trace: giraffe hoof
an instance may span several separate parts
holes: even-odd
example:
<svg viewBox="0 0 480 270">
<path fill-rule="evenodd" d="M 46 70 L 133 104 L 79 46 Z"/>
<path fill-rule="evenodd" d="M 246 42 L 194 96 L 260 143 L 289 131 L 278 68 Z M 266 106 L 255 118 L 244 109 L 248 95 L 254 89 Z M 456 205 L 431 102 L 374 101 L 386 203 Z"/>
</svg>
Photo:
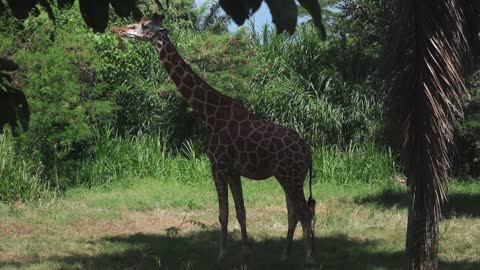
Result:
<svg viewBox="0 0 480 270">
<path fill-rule="evenodd" d="M 283 253 L 280 259 L 282 262 L 286 262 L 287 261 L 289 256 L 287 255 L 289 254 Z"/>
<path fill-rule="evenodd" d="M 309 256 L 308 258 L 307 256 L 306 263 L 308 265 L 314 265 L 316 264 L 316 260 L 312 257 L 314 256 Z"/>
<path fill-rule="evenodd" d="M 222 263 L 224 260 L 226 256 L 226 252 L 225 251 L 221 251 L 218 256 L 217 258 L 217 262 L 220 263 Z"/>
<path fill-rule="evenodd" d="M 242 251 L 243 257 L 245 259 L 250 259 L 252 255 L 252 252 L 250 246 L 247 245 L 242 248 L 243 253 Z"/>
</svg>

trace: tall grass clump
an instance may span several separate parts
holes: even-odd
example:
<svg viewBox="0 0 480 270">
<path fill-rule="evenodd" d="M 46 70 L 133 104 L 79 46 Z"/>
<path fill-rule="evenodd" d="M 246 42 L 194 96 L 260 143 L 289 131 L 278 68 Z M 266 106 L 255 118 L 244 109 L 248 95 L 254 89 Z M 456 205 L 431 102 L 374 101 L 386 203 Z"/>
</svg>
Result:
<svg viewBox="0 0 480 270">
<path fill-rule="evenodd" d="M 0 134 L 0 202 L 15 201 L 22 201 L 37 198 L 42 195 L 46 188 L 45 184 L 41 182 L 42 167 L 17 154 L 15 147 L 15 143 L 10 132 L 6 131 L 4 134 Z"/>
<path fill-rule="evenodd" d="M 384 184 L 392 177 L 400 174 L 399 169 L 391 152 L 377 147 L 373 144 L 360 145 L 350 144 L 341 150 L 338 146 L 323 146 L 315 148 L 314 155 L 314 168 L 316 181 L 345 185 L 356 184 Z"/>
<path fill-rule="evenodd" d="M 303 88 L 297 78 L 292 78 L 278 77 L 253 88 L 252 94 L 249 96 L 248 105 L 257 114 L 270 121 L 295 129 L 302 137 L 315 144 L 324 144 L 334 142 L 340 142 L 342 139 L 342 111 L 323 100 L 312 98 Z"/>
<path fill-rule="evenodd" d="M 170 144 L 171 140 L 168 134 L 159 134 L 155 135 L 138 133 L 134 136 L 121 137 L 114 133 L 112 129 L 108 128 L 103 128 L 96 131 L 96 143 L 92 152 L 92 156 L 83 162 L 81 169 L 77 171 L 75 176 L 78 185 L 95 186 L 104 186 L 116 181 L 120 181 L 127 178 L 150 177 L 156 178 L 160 181 L 176 181 L 193 184 L 209 179 L 210 175 L 210 170 L 209 163 L 206 156 L 195 153 L 195 146 L 190 145 L 188 150 L 182 150 L 189 153 L 187 158 L 181 156 L 172 151 Z"/>
<path fill-rule="evenodd" d="M 371 58 L 368 62 L 364 57 L 354 57 L 344 66 L 346 59 L 341 59 L 340 55 L 349 54 L 348 50 L 342 47 L 340 42 L 333 40 L 322 41 L 313 26 L 305 25 L 298 30 L 294 36 L 277 35 L 266 26 L 260 34 L 250 31 L 252 42 L 256 44 L 256 55 L 255 60 L 261 71 L 252 84 L 255 94 L 248 101 L 254 111 L 265 116 L 270 120 L 294 128 L 307 138 L 311 144 L 347 145 L 351 142 L 360 143 L 376 141 L 382 128 L 382 108 L 383 98 L 381 94 L 381 82 L 375 78 Z M 266 97 L 255 98 L 257 93 Z"/>
<path fill-rule="evenodd" d="M 160 182 L 168 181 L 191 185 L 198 185 L 211 180 L 210 163 L 207 157 L 201 150 L 202 146 L 187 139 L 180 148 L 172 148 L 170 137 L 166 134 L 159 134 L 155 135 L 138 133 L 134 136 L 120 136 L 114 132 L 112 128 L 107 127 L 94 130 L 95 143 L 88 157 L 74 166 L 57 168 L 55 178 L 45 179 L 41 166 L 28 159 L 22 158 L 16 154 L 12 137 L 8 134 L 0 136 L 0 201 L 15 201 L 35 198 L 42 194 L 48 187 L 46 183 L 56 182 L 65 177 L 70 177 L 70 186 L 105 187 L 112 183 L 147 177 L 155 179 Z M 323 146 L 314 148 L 314 161 L 315 183 L 322 183 L 326 182 L 344 185 L 363 184 L 378 184 L 385 183 L 391 176 L 399 173 L 391 153 L 385 150 L 380 149 L 372 144 L 364 145 L 351 144 L 344 149 L 337 146 Z"/>
<path fill-rule="evenodd" d="M 127 179 L 142 177 L 152 177 L 162 181 L 175 181 L 185 184 L 200 184 L 211 180 L 210 163 L 207 157 L 201 150 L 201 146 L 190 140 L 185 141 L 179 149 L 171 150 L 170 141 L 168 134 L 153 135 L 140 133 L 134 136 L 124 137 L 117 136 L 110 128 L 103 128 L 96 131 L 96 145 L 92 155 L 83 165 L 81 170 L 77 171 L 78 184 L 90 186 L 100 186 Z M 343 148 L 336 146 L 323 146 L 315 147 L 313 153 L 315 177 L 315 182 L 339 184 L 343 185 L 358 184 L 382 184 L 389 180 L 391 176 L 398 175 L 399 171 L 391 152 L 371 144 L 350 144 Z"/>
</svg>

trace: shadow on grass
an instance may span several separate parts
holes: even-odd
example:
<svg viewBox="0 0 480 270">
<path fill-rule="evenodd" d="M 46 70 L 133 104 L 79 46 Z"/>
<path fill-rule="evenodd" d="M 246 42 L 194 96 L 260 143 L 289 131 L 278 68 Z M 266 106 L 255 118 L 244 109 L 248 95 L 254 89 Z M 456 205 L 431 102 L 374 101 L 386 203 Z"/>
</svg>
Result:
<svg viewBox="0 0 480 270">
<path fill-rule="evenodd" d="M 63 257 L 52 257 L 46 260 L 61 266 L 60 269 L 179 269 L 236 269 L 240 270 L 253 269 L 374 269 L 401 269 L 404 258 L 403 252 L 381 252 L 381 242 L 352 240 L 344 235 L 338 235 L 334 237 L 322 237 L 317 240 L 316 260 L 318 264 L 307 268 L 303 263 L 303 241 L 297 240 L 294 244 L 290 261 L 281 264 L 279 260 L 284 239 L 273 239 L 252 242 L 253 258 L 247 268 L 241 259 L 241 241 L 231 239 L 229 253 L 224 264 L 220 266 L 216 265 L 218 231 L 199 231 L 180 236 L 170 237 L 163 235 L 138 234 L 105 238 L 95 241 L 102 244 L 104 250 L 109 245 L 119 245 L 120 251 L 104 253 L 95 255 L 73 254 Z M 440 262 L 440 269 L 480 269 L 480 262 Z M 45 259 L 36 261 L 8 262 L 5 266 L 16 267 L 28 267 L 40 263 L 45 263 Z"/>
<path fill-rule="evenodd" d="M 464 217 L 480 217 L 480 193 L 452 193 L 448 195 L 448 202 L 443 207 L 444 218 L 448 218 L 461 216 Z M 402 208 L 408 208 L 408 197 L 406 191 L 386 189 L 379 193 L 373 194 L 366 196 L 357 197 L 354 201 L 358 204 L 373 204 L 380 207 L 389 208 L 395 207 Z"/>
</svg>

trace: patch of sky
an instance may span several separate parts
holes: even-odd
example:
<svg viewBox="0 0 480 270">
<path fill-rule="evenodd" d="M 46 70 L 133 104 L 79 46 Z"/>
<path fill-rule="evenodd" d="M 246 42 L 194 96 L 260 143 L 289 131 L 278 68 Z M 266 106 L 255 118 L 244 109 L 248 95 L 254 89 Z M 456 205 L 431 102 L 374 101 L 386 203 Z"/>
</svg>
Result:
<svg viewBox="0 0 480 270">
<path fill-rule="evenodd" d="M 260 7 L 249 20 L 250 22 L 254 24 L 256 31 L 260 31 L 264 26 L 266 24 L 273 26 L 269 9 L 265 2 L 263 2 Z M 230 21 L 228 28 L 232 33 L 241 27 L 247 27 L 249 23 L 247 20 L 242 26 L 240 26 L 236 25 L 233 21 Z M 205 2 L 211 2 L 211 0 L 195 0 L 195 4 L 198 6 L 204 3 Z"/>
<path fill-rule="evenodd" d="M 274 28 L 270 12 L 266 3 L 262 1 L 261 7 L 241 26 L 237 25 L 231 20 L 228 26 L 229 31 L 233 32 L 237 30 L 241 27 L 250 27 L 254 26 L 254 29 L 258 32 L 263 31 L 265 23 L 270 27 Z M 302 23 L 311 19 L 311 15 L 305 15 L 298 18 L 298 23 Z M 336 4 L 327 6 L 325 7 L 332 12 L 339 12 L 338 8 Z M 217 0 L 195 0 L 196 7 L 206 2 L 212 2 Z M 222 12 L 224 14 L 223 9 Z"/>
</svg>

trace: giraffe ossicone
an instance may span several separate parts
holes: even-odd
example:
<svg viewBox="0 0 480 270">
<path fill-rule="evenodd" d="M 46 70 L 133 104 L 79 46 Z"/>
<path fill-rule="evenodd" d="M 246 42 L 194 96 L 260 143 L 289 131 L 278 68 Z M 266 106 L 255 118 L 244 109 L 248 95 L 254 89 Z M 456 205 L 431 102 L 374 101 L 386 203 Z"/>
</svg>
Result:
<svg viewBox="0 0 480 270">
<path fill-rule="evenodd" d="M 310 147 L 294 130 L 265 121 L 248 110 L 238 101 L 224 95 L 214 89 L 199 76 L 193 70 L 181 57 L 168 37 L 168 30 L 162 26 L 163 15 L 155 15 L 151 18 L 144 18 L 140 22 L 122 27 L 113 27 L 112 31 L 119 36 L 151 42 L 159 54 L 162 63 L 171 78 L 200 121 L 205 125 L 208 131 L 208 143 L 207 152 L 211 165 L 211 169 L 216 188 L 219 203 L 220 243 L 219 260 L 223 259 L 227 250 L 228 203 L 228 186 L 230 186 L 235 205 L 237 219 L 240 225 L 242 238 L 243 251 L 245 255 L 249 253 L 249 249 L 246 222 L 246 217 L 241 184 L 241 176 L 255 180 L 263 180 L 273 176 L 278 180 L 285 193 L 288 212 L 288 228 L 286 244 L 282 258 L 286 258 L 290 252 L 292 240 L 297 223 L 300 221 L 304 235 L 307 262 L 311 259 L 314 239 L 312 221 L 314 215 L 315 202 L 311 196 L 311 180 L 312 160 Z M 310 169 L 310 197 L 307 203 L 303 192 L 304 180 Z"/>
</svg>

